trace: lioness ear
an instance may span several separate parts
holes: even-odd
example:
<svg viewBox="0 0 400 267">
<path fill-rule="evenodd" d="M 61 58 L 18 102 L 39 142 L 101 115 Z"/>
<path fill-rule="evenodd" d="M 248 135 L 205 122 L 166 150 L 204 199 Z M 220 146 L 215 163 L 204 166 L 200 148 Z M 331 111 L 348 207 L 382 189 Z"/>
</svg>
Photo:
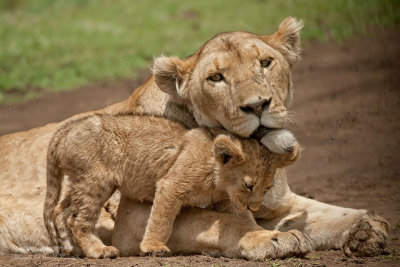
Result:
<svg viewBox="0 0 400 267">
<path fill-rule="evenodd" d="M 185 77 L 187 73 L 184 62 L 180 59 L 176 57 L 166 57 L 162 56 L 155 59 L 154 61 L 154 65 L 152 70 L 155 82 L 160 89 L 171 96 L 177 100 L 185 99 L 188 97 L 186 92 L 184 89 L 184 85 Z"/>
<path fill-rule="evenodd" d="M 304 25 L 303 22 L 292 17 L 286 17 L 281 23 L 277 31 L 273 34 L 267 37 L 267 43 L 282 53 L 289 62 L 291 66 L 299 59 L 301 51 L 300 42 L 301 42 L 300 37 L 300 32 Z"/>
<path fill-rule="evenodd" d="M 218 135 L 214 141 L 213 147 L 214 151 L 214 156 L 219 162 L 223 164 L 228 164 L 226 163 L 231 162 L 237 164 L 241 163 L 244 159 L 244 154 L 240 146 L 240 145 L 235 144 L 227 135 Z"/>
</svg>

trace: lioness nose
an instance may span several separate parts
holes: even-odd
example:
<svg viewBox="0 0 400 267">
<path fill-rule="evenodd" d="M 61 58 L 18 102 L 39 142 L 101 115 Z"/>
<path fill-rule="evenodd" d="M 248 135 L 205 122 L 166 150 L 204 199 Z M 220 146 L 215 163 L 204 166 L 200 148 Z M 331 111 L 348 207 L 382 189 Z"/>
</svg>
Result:
<svg viewBox="0 0 400 267">
<path fill-rule="evenodd" d="M 261 116 L 262 111 L 270 106 L 271 100 L 271 98 L 267 99 L 263 99 L 259 101 L 246 104 L 246 105 L 240 107 L 242 111 L 249 113 L 253 113 L 257 115 L 257 116 Z"/>
</svg>

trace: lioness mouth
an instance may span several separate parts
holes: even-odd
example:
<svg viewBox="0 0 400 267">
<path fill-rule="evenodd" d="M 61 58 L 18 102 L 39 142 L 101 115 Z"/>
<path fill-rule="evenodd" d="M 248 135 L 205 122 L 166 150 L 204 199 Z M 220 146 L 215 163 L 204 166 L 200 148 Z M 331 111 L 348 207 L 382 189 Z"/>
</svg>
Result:
<svg viewBox="0 0 400 267">
<path fill-rule="evenodd" d="M 263 137 L 268 133 L 276 129 L 272 128 L 270 128 L 263 126 L 260 125 L 251 135 L 251 136 L 249 137 L 254 138 L 258 140 L 261 140 L 262 138 Z"/>
</svg>

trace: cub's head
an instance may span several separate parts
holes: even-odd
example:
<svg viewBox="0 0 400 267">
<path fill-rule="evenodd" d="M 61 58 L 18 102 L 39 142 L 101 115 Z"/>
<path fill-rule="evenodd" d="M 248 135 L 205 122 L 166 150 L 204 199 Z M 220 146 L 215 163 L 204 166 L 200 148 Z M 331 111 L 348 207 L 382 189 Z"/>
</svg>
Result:
<svg viewBox="0 0 400 267">
<path fill-rule="evenodd" d="M 153 70 L 154 79 L 159 88 L 170 95 L 172 100 L 185 105 L 191 110 L 198 124 L 210 127 L 222 127 L 233 133 L 246 137 L 250 136 L 261 125 L 268 128 L 277 129 L 284 128 L 288 120 L 287 109 L 291 103 L 293 92 L 290 69 L 297 60 L 300 53 L 300 31 L 303 23 L 293 18 L 286 18 L 273 35 L 258 35 L 246 32 L 229 32 L 219 34 L 207 42 L 194 55 L 182 60 L 176 57 L 162 57 L 155 59 Z"/>
<path fill-rule="evenodd" d="M 217 188 L 227 192 L 234 207 L 239 210 L 244 211 L 248 209 L 252 211 L 258 210 L 261 204 L 263 196 L 274 184 L 274 176 L 277 168 L 282 168 L 291 164 L 295 161 L 299 153 L 299 146 L 297 142 L 292 146 L 293 150 L 285 153 L 273 153 L 254 139 L 245 139 L 221 134 L 215 138 L 213 146 L 213 151 L 216 164 L 215 168 L 216 172 L 216 184 Z"/>
</svg>

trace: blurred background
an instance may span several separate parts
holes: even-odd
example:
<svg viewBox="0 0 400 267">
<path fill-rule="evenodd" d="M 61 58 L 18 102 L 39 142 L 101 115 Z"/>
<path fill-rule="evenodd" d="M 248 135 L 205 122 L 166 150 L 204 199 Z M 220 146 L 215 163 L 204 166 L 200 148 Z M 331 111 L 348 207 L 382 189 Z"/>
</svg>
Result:
<svg viewBox="0 0 400 267">
<path fill-rule="evenodd" d="M 176 0 L 154 1 L 106 0 L 0 0 L 0 104 L 11 104 L 36 98 L 47 92 L 69 90 L 100 81 L 111 81 L 121 78 L 135 78 L 138 69 L 149 68 L 153 57 L 163 54 L 184 57 L 190 55 L 206 41 L 219 32 L 239 30 L 263 34 L 272 33 L 286 16 L 292 16 L 303 19 L 306 25 L 302 34 L 306 47 L 309 40 L 333 41 L 341 41 L 355 34 L 364 36 L 372 26 L 394 27 L 400 20 L 399 0 L 296 0 L 292 1 L 274 0 L 224 0 L 180 1 Z"/>
</svg>

